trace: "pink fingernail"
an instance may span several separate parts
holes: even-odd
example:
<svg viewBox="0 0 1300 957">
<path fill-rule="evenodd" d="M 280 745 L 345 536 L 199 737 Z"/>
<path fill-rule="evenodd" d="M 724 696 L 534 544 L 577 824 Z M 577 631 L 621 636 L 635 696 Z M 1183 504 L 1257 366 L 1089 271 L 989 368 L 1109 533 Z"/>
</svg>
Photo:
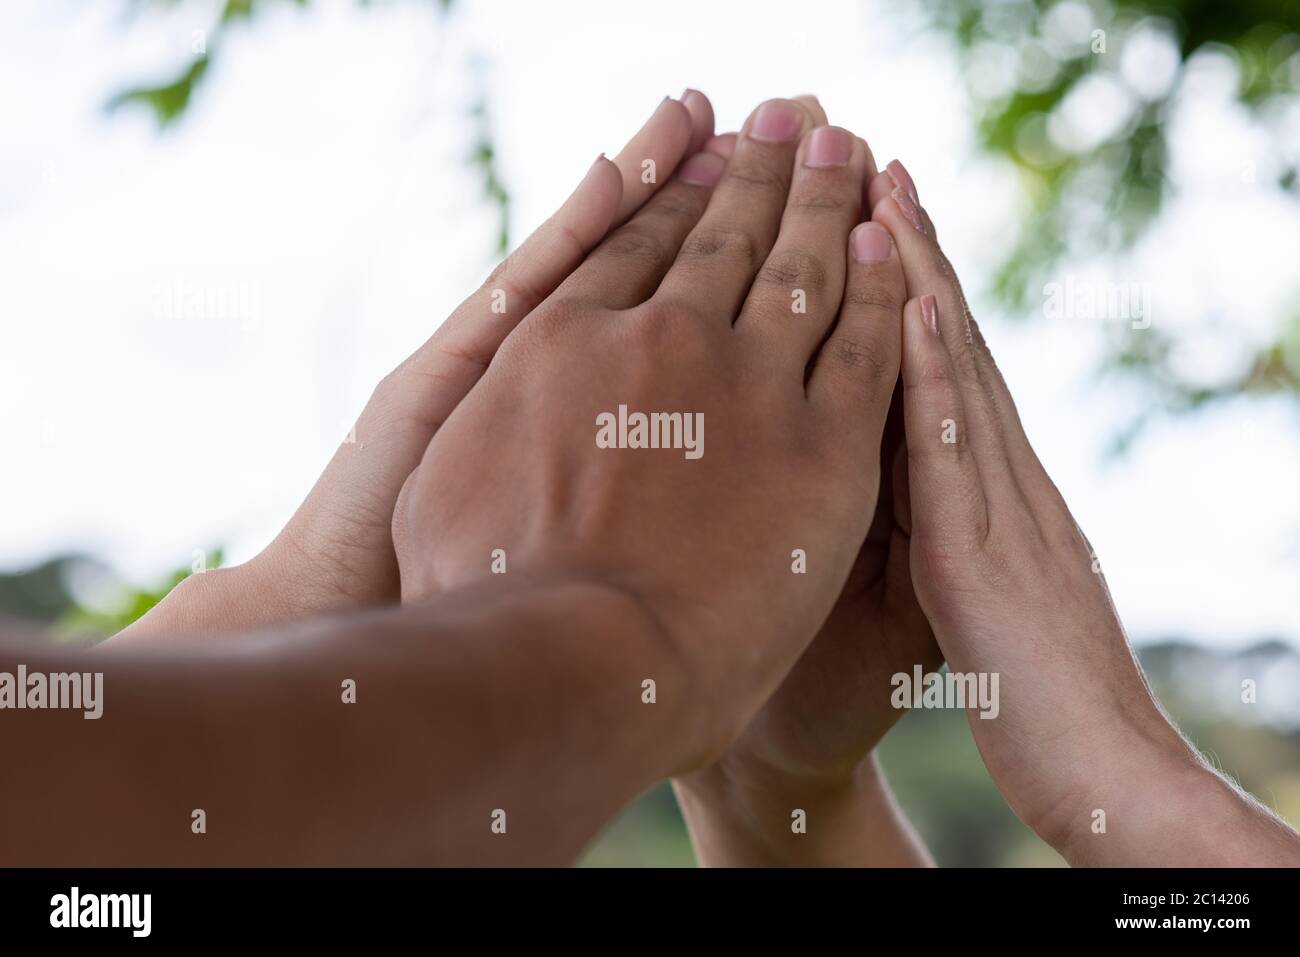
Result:
<svg viewBox="0 0 1300 957">
<path fill-rule="evenodd" d="M 855 139 L 849 132 L 837 127 L 819 127 L 811 133 L 805 155 L 805 165 L 809 167 L 839 167 L 847 165 L 851 158 Z"/>
<path fill-rule="evenodd" d="M 919 196 L 914 181 L 900 160 L 895 159 L 888 164 L 886 169 L 895 185 L 903 187 L 915 205 L 920 206 Z"/>
<path fill-rule="evenodd" d="M 876 223 L 865 223 L 855 229 L 851 238 L 852 253 L 855 261 L 860 263 L 884 261 L 890 258 L 892 242 L 888 232 Z"/>
<path fill-rule="evenodd" d="M 699 152 L 690 157 L 681 167 L 680 176 L 683 182 L 694 185 L 709 187 L 714 186 L 719 180 L 726 165 L 726 160 L 714 153 L 706 152 Z"/>
<path fill-rule="evenodd" d="M 925 233 L 924 227 L 921 219 L 919 209 L 901 186 L 896 186 L 890 195 L 895 201 L 905 216 L 918 232 Z"/>
<path fill-rule="evenodd" d="M 703 150 L 727 158 L 731 156 L 734 151 L 737 134 L 733 133 L 713 135 L 704 145 Z"/>
<path fill-rule="evenodd" d="M 927 294 L 920 299 L 920 310 L 923 323 L 930 332 L 937 337 L 939 336 L 937 301 L 935 295 Z"/>
<path fill-rule="evenodd" d="M 751 138 L 771 142 L 786 142 L 794 139 L 800 134 L 802 127 L 803 113 L 793 105 L 780 101 L 771 101 L 762 105 L 755 115 L 749 131 Z"/>
</svg>

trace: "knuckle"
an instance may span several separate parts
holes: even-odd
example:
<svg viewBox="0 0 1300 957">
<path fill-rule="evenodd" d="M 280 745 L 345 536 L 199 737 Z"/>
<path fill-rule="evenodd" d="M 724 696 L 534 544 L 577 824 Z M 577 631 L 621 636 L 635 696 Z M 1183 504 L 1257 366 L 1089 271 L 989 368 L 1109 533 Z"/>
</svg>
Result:
<svg viewBox="0 0 1300 957">
<path fill-rule="evenodd" d="M 605 254 L 623 260 L 658 268 L 666 264 L 669 254 L 665 240 L 654 230 L 634 221 L 618 229 L 605 243 Z"/>
<path fill-rule="evenodd" d="M 723 257 L 734 259 L 751 268 L 757 265 L 759 254 L 758 244 L 750 234 L 742 229 L 730 226 L 717 226 L 694 230 L 682 246 L 682 256 L 688 258 L 705 259 Z"/>
<path fill-rule="evenodd" d="M 493 269 L 484 284 L 487 289 L 505 289 L 508 303 L 522 303 L 524 315 L 543 299 L 542 292 L 529 276 L 525 263 L 516 251 L 510 254 Z"/>
<path fill-rule="evenodd" d="M 953 389 L 953 377 L 951 369 L 947 363 L 933 358 L 922 363 L 914 382 L 906 384 L 905 390 L 911 392 L 916 389 L 920 389 L 923 395 L 927 393 L 948 395 Z"/>
<path fill-rule="evenodd" d="M 521 340 L 526 338 L 530 344 L 542 344 L 554 341 L 578 325 L 581 310 L 578 304 L 562 298 L 552 297 L 532 312 L 516 331 L 520 334 L 509 336 L 501 349 L 509 350 L 513 347 L 517 349 Z"/>
<path fill-rule="evenodd" d="M 405 362 L 383 376 L 375 386 L 362 414 L 378 416 L 383 416 L 390 412 L 396 405 L 404 391 L 405 387 L 403 382 Z"/>
<path fill-rule="evenodd" d="M 667 188 L 656 196 L 646 208 L 644 215 L 651 215 L 671 221 L 693 221 L 699 216 L 701 209 L 700 203 L 672 188 Z"/>
<path fill-rule="evenodd" d="M 884 385 L 888 379 L 890 386 L 897 373 L 896 365 L 887 360 L 878 344 L 859 337 L 847 335 L 835 335 L 827 342 L 827 349 L 834 365 L 871 385 Z"/>
<path fill-rule="evenodd" d="M 783 199 L 789 190 L 789 174 L 779 167 L 743 158 L 734 158 L 726 176 L 735 186 L 746 192 L 754 192 L 769 196 L 777 193 Z"/>
<path fill-rule="evenodd" d="M 893 315 L 901 315 L 903 304 L 903 297 L 900 290 L 881 283 L 867 283 L 850 287 L 845 296 L 845 304 L 850 307 L 871 312 L 881 312 Z"/>
<path fill-rule="evenodd" d="M 517 261 L 517 252 L 511 252 L 495 266 L 487 278 L 486 284 L 491 285 L 511 272 L 516 267 Z"/>
<path fill-rule="evenodd" d="M 635 310 L 635 324 L 640 337 L 657 339 L 671 336 L 675 338 L 689 336 L 704 328 L 705 324 L 695 306 L 680 299 L 656 296 Z"/>
<path fill-rule="evenodd" d="M 841 192 L 828 189 L 808 189 L 796 191 L 790 201 L 791 208 L 801 213 L 810 215 L 837 214 L 853 206 L 856 213 L 859 200 L 853 199 Z"/>
<path fill-rule="evenodd" d="M 654 298 L 633 311 L 619 327 L 627 337 L 624 341 L 628 348 L 641 355 L 671 357 L 674 364 L 684 367 L 708 366 L 711 354 L 716 359 L 716 350 L 712 349 L 705 331 L 706 325 L 693 307 L 678 301 Z"/>
<path fill-rule="evenodd" d="M 818 257 L 804 253 L 785 251 L 771 255 L 759 271 L 757 281 L 766 284 L 787 287 L 797 287 L 818 291 L 824 289 L 828 282 L 828 271 Z"/>
</svg>

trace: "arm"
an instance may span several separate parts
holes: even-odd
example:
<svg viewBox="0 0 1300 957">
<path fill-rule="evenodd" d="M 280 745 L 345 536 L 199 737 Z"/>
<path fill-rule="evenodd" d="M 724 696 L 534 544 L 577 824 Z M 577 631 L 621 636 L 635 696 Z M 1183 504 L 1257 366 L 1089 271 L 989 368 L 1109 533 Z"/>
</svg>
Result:
<svg viewBox="0 0 1300 957">
<path fill-rule="evenodd" d="M 689 682 L 639 607 L 617 591 L 591 585 L 563 583 L 468 590 L 436 603 L 301 623 L 274 633 L 234 635 L 213 644 L 175 642 L 149 655 L 125 647 L 80 653 L 10 644 L 0 652 L 0 672 L 102 671 L 103 717 L 86 721 L 80 711 L 1 711 L 0 765 L 23 770 L 0 795 L 0 846 L 3 865 L 165 865 L 555 863 L 571 861 L 614 811 L 645 787 L 682 766 L 703 741 L 687 696 L 665 695 L 654 707 L 641 704 L 640 683 L 646 675 L 679 689 Z M 191 833 L 192 810 L 206 811 L 206 834 Z M 343 703 L 343 680 L 356 681 L 356 703 Z M 492 833 L 492 814 L 504 810 L 506 833 Z"/>
<path fill-rule="evenodd" d="M 772 775 L 765 780 L 731 777 L 717 765 L 695 775 L 674 781 L 674 789 L 686 819 L 701 866 L 867 866 L 898 867 L 933 866 L 932 860 L 895 800 L 873 754 L 845 779 L 799 782 L 787 775 Z M 795 811 L 803 811 L 802 830 L 796 830 Z"/>
<path fill-rule="evenodd" d="M 872 182 L 873 218 L 890 229 L 900 250 L 911 298 L 904 312 L 902 369 L 912 512 L 911 560 L 918 597 L 953 673 L 999 675 L 1002 694 L 995 716 L 987 720 L 968 707 L 973 736 L 994 781 L 1016 814 L 1072 864 L 1115 866 L 1195 866 L 1300 865 L 1300 835 L 1206 765 L 1157 705 L 1115 610 L 1098 561 L 1022 430 L 1016 407 L 972 316 L 909 176 L 894 167 Z"/>
<path fill-rule="evenodd" d="M 250 563 L 189 577 L 146 615 L 114 638 L 131 643 L 179 633 L 241 631 L 295 620 L 323 612 L 386 604 L 398 598 L 398 574 L 391 535 L 394 504 L 404 481 L 418 463 L 433 434 L 475 384 L 503 341 L 536 305 L 568 277 L 612 226 L 617 226 L 651 200 L 674 171 L 710 161 L 696 154 L 725 152 L 731 138 L 714 136 L 712 107 L 704 94 L 688 90 L 679 100 L 665 99 L 612 162 L 600 156 L 562 207 L 499 266 L 420 348 L 379 383 L 357 422 L 350 441 L 341 445 L 302 505 L 274 541 Z M 643 183 L 642 163 L 653 159 L 660 178 Z"/>
</svg>

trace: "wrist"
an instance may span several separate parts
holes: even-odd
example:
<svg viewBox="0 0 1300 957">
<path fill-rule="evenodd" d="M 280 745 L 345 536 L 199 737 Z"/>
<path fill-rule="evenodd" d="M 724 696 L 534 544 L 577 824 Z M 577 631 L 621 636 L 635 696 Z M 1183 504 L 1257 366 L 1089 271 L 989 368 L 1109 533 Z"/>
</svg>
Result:
<svg viewBox="0 0 1300 957">
<path fill-rule="evenodd" d="M 1096 739 L 1091 756 L 1075 777 L 1075 799 L 1060 802 L 1055 812 L 1029 824 L 1073 866 L 1162 866 L 1166 867 L 1300 865 L 1300 835 L 1210 766 L 1151 702 L 1149 708 L 1128 712 L 1121 728 Z"/>
<path fill-rule="evenodd" d="M 674 780 L 674 787 L 703 865 L 778 866 L 852 866 L 917 863 L 909 854 L 894 855 L 895 849 L 908 842 L 894 839 L 903 825 L 872 753 L 850 771 L 813 777 L 794 774 L 729 755 L 701 771 Z"/>
<path fill-rule="evenodd" d="M 1093 802 L 1088 827 L 1075 826 L 1059 835 L 1053 845 L 1072 866 L 1217 867 L 1300 866 L 1300 835 L 1209 765 L 1179 737 L 1178 744 L 1152 756 L 1140 772 L 1115 776 L 1110 787 Z"/>
<path fill-rule="evenodd" d="M 498 671 L 520 665 L 534 675 L 534 681 L 553 698 L 576 739 L 594 736 L 598 741 L 574 745 L 580 749 L 599 747 L 604 768 L 624 767 L 632 774 L 653 773 L 638 785 L 638 790 L 666 777 L 706 765 L 720 753 L 724 743 L 709 689 L 648 605 L 629 589 L 587 577 L 512 572 L 507 576 L 481 580 L 425 601 L 442 632 L 457 629 L 501 635 L 487 669 Z"/>
</svg>

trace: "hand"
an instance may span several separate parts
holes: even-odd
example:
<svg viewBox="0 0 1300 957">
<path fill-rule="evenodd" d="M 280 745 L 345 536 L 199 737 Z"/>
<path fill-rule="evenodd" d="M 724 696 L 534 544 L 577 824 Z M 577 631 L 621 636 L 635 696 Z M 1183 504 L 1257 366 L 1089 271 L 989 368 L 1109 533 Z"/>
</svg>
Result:
<svg viewBox="0 0 1300 957">
<path fill-rule="evenodd" d="M 902 441 L 901 397 L 894 400 L 879 454 L 882 484 L 870 530 L 832 612 L 794 668 L 732 746 L 713 764 L 674 783 L 702 860 L 732 863 L 753 860 L 892 864 L 926 862 L 900 820 L 891 830 L 857 812 L 864 806 L 892 807 L 883 778 L 869 757 L 873 748 L 904 712 L 891 706 L 892 676 L 920 664 L 929 673 L 943 663 L 929 626 L 916 600 L 910 578 L 906 448 Z M 869 299 L 887 311 L 900 310 L 906 292 L 897 250 L 884 228 L 867 225 L 859 239 L 863 252 L 882 257 L 857 266 L 863 284 L 848 294 Z M 831 817 L 853 817 L 852 825 L 836 829 L 834 857 L 820 856 L 816 830 L 791 841 L 789 809 L 818 807 L 812 827 L 824 833 Z M 827 119 L 815 97 L 799 98 L 822 124 Z M 869 148 L 863 143 L 870 182 L 877 173 Z M 739 822 L 749 822 L 750 835 L 734 833 Z M 878 853 L 883 844 L 896 849 L 891 854 Z"/>
<path fill-rule="evenodd" d="M 275 540 L 248 564 L 189 577 L 155 610 L 118 636 L 118 641 L 158 634 L 239 628 L 288 621 L 317 612 L 396 601 L 399 594 L 398 571 L 391 538 L 392 514 L 398 493 L 437 429 L 474 385 L 509 332 L 566 278 L 610 229 L 635 213 L 684 160 L 703 148 L 726 153 L 732 137 L 712 137 L 713 109 L 704 94 L 689 90 L 680 101 L 666 99 L 613 162 L 599 157 L 568 201 L 517 250 L 437 330 L 431 338 L 380 382 L 357 422 L 353 442 L 342 444 L 301 506 Z M 656 160 L 657 183 L 642 183 L 643 160 Z M 504 311 L 493 311 L 495 290 L 505 292 Z"/>
<path fill-rule="evenodd" d="M 1207 768 L 1162 714 L 1133 655 L 1094 553 L 1027 440 L 1015 408 L 907 173 L 894 167 L 872 184 L 873 220 L 890 230 L 901 253 L 910 299 L 904 311 L 902 372 L 912 515 L 911 565 L 917 596 L 953 672 L 999 674 L 1000 701 L 994 718 L 967 707 L 975 741 L 997 786 L 1015 812 L 1073 863 L 1162 865 L 1300 863 L 1300 837 Z"/>
<path fill-rule="evenodd" d="M 750 117 L 707 209 L 700 186 L 675 182 L 611 238 L 505 341 L 481 382 L 438 432 L 400 499 L 393 524 L 405 601 L 426 598 L 491 578 L 493 563 L 505 560 L 506 577 L 562 574 L 632 595 L 658 619 L 666 641 L 694 679 L 690 688 L 659 687 L 657 700 L 701 713 L 713 708 L 708 743 L 728 743 L 773 689 L 832 608 L 867 533 L 878 489 L 880 435 L 897 371 L 898 311 L 867 293 L 881 268 L 898 270 L 896 259 L 847 267 L 845 251 L 859 215 L 867 164 L 865 145 L 844 130 L 813 126 L 808 110 L 794 101 L 771 101 Z M 692 448 L 684 431 L 676 448 L 601 448 L 596 427 L 622 407 L 632 413 L 680 413 L 701 444 Z M 791 573 L 795 549 L 807 554 L 807 574 Z"/>
</svg>

